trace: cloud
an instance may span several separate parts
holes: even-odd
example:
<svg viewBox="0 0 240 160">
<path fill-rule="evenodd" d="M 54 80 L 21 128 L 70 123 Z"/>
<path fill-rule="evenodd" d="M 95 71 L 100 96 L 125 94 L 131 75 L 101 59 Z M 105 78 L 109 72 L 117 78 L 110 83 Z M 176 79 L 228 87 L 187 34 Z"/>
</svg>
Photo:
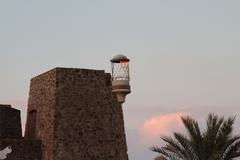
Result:
<svg viewBox="0 0 240 160">
<path fill-rule="evenodd" d="M 156 116 L 157 117 L 152 117 L 146 120 L 143 125 L 140 131 L 141 136 L 144 140 L 151 141 L 158 139 L 161 136 L 170 135 L 174 132 L 172 131 L 178 131 L 182 129 L 183 127 L 182 120 L 181 122 L 181 117 L 187 115 L 187 113 L 182 112 L 178 112 L 176 113 L 167 114 Z"/>
</svg>

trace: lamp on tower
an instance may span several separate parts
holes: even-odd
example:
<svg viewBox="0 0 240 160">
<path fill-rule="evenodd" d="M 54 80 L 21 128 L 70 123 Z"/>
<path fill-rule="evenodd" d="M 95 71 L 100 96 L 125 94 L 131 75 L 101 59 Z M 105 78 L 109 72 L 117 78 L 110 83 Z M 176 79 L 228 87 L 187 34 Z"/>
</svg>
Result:
<svg viewBox="0 0 240 160">
<path fill-rule="evenodd" d="M 131 92 L 130 88 L 129 65 L 129 61 L 130 61 L 126 56 L 122 55 L 117 55 L 111 59 L 112 75 L 112 92 L 116 93 L 118 102 L 122 104 L 123 102 L 124 104 L 125 100 L 126 95 L 130 93 Z"/>
</svg>

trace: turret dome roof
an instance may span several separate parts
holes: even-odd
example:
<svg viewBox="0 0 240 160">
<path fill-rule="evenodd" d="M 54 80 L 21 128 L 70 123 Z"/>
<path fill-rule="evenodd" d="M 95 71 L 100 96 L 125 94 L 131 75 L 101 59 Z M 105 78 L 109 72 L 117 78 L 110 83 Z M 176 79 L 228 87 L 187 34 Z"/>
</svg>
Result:
<svg viewBox="0 0 240 160">
<path fill-rule="evenodd" d="M 126 56 L 122 54 L 119 54 L 115 56 L 111 59 L 111 62 L 120 63 L 118 62 L 124 61 L 128 62 L 129 60 Z"/>
</svg>

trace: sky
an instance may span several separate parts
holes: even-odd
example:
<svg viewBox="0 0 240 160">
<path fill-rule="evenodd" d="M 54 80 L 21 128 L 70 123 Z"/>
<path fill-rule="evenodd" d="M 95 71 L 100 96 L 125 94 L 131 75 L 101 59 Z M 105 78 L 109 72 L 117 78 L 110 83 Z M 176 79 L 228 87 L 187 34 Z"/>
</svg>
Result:
<svg viewBox="0 0 240 160">
<path fill-rule="evenodd" d="M 179 117 L 189 115 L 199 121 L 201 127 L 204 128 L 204 122 L 207 116 L 211 112 L 226 116 L 237 115 L 234 133 L 240 133 L 240 117 L 239 113 L 240 101 L 240 76 L 239 72 L 240 48 L 240 12 L 239 8 L 240 0 L 203 0 L 199 1 L 187 0 L 103 0 L 99 1 L 93 0 L 43 0 L 39 1 L 33 0 L 0 0 L 0 57 L 1 63 L 0 72 L 1 76 L 0 91 L 0 103 L 8 103 L 21 110 L 23 127 L 25 123 L 27 102 L 30 82 L 31 78 L 55 67 L 66 67 L 100 69 L 110 72 L 110 59 L 117 54 L 124 54 L 130 58 L 130 68 L 132 92 L 127 98 L 123 106 L 126 134 L 130 160 L 140 160 L 153 159 L 157 155 L 148 150 L 151 145 L 161 145 L 162 141 L 158 138 L 163 135 L 171 135 L 173 131 L 185 132 Z"/>
</svg>

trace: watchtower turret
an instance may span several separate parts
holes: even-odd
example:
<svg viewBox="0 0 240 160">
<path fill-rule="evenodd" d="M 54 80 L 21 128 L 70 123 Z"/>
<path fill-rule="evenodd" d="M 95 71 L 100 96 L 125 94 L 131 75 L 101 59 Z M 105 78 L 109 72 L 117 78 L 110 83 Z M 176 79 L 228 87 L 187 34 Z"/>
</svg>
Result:
<svg viewBox="0 0 240 160">
<path fill-rule="evenodd" d="M 130 93 L 131 92 L 130 85 L 129 67 L 129 61 L 130 61 L 126 56 L 122 55 L 117 55 L 111 59 L 112 73 L 112 92 L 115 92 L 117 96 L 117 99 L 119 103 L 124 103 L 126 95 Z"/>
</svg>

